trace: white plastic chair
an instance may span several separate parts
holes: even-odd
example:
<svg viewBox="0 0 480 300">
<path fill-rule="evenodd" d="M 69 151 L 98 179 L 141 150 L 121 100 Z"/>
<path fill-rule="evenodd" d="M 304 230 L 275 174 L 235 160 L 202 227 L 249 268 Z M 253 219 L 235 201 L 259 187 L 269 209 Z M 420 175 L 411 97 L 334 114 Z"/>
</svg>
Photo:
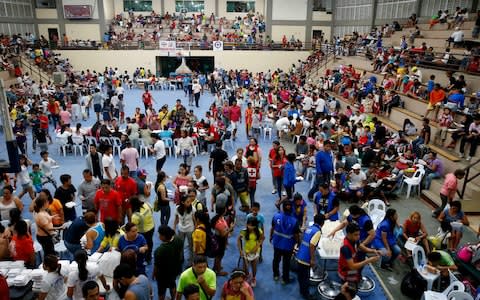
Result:
<svg viewBox="0 0 480 300">
<path fill-rule="evenodd" d="M 307 182 L 310 178 L 315 176 L 316 175 L 316 171 L 315 167 L 308 167 L 306 173 L 305 179 Z"/>
<path fill-rule="evenodd" d="M 300 136 L 305 135 L 306 135 L 308 131 L 308 127 L 303 127 L 300 135 L 294 135 L 292 139 L 292 142 L 293 144 L 298 143 Z"/>
<path fill-rule="evenodd" d="M 161 139 L 164 143 L 166 152 L 168 151 L 168 155 L 171 156 L 172 156 L 173 148 L 173 142 L 172 138 L 166 137 L 165 137 Z"/>
<path fill-rule="evenodd" d="M 92 145 L 92 144 L 96 146 L 97 146 L 97 141 L 95 137 L 91 136 L 85 136 L 86 142 L 87 140 L 87 145 Z"/>
<path fill-rule="evenodd" d="M 139 139 L 138 141 L 139 151 L 140 149 L 139 154 L 141 158 L 143 152 L 145 158 L 148 158 L 148 154 L 149 150 L 147 145 L 146 145 L 144 140 L 143 139 Z"/>
<path fill-rule="evenodd" d="M 379 223 L 384 219 L 386 212 L 386 206 L 384 202 L 382 200 L 378 199 L 373 199 L 369 201 L 367 206 L 368 210 L 368 214 L 370 217 L 372 221 L 374 228 L 375 229 L 376 229 Z"/>
<path fill-rule="evenodd" d="M 474 298 L 468 293 L 464 291 L 452 291 L 447 297 L 448 300 L 474 300 Z"/>
<path fill-rule="evenodd" d="M 456 291 L 461 291 L 461 292 L 465 291 L 465 287 L 463 283 L 458 280 L 455 280 L 450 283 L 450 285 L 442 292 L 445 296 L 449 296 L 450 293 Z"/>
<path fill-rule="evenodd" d="M 439 276 L 439 274 L 433 274 L 429 272 L 425 273 L 423 271 L 423 267 L 426 265 L 427 261 L 426 256 L 424 250 L 421 246 L 416 246 L 412 251 L 412 255 L 414 267 L 422 277 L 423 278 L 427 281 L 427 290 L 431 290 L 433 285 L 433 283 Z"/>
<path fill-rule="evenodd" d="M 401 191 L 402 189 L 404 184 L 407 184 L 407 191 L 406 198 L 408 199 L 410 196 L 410 194 L 412 187 L 416 187 L 418 195 L 420 195 L 420 185 L 423 177 L 425 173 L 425 170 L 417 169 L 413 175 L 412 177 L 408 177 L 404 176 L 402 184 L 400 188 Z"/>
<path fill-rule="evenodd" d="M 271 138 L 272 140 L 272 135 L 273 129 L 271 123 L 264 123 L 263 130 L 263 136 L 264 140 L 266 140 L 266 136 L 268 135 L 270 140 Z"/>
<path fill-rule="evenodd" d="M 311 174 L 312 174 L 311 178 L 310 189 L 314 186 L 316 178 L 316 168 L 310 168 L 312 169 Z"/>
<path fill-rule="evenodd" d="M 72 136 L 73 145 L 72 145 L 75 157 L 76 155 L 77 157 L 77 150 L 80 154 L 80 156 L 83 156 L 84 144 L 84 140 L 82 136 L 74 136 L 76 135 Z"/>
<path fill-rule="evenodd" d="M 176 159 L 178 156 L 178 139 L 174 139 L 173 141 L 174 149 L 174 155 Z"/>
<path fill-rule="evenodd" d="M 109 145 L 111 145 L 111 141 L 110 137 L 101 137 L 99 138 L 100 142 L 101 143 Z"/>
<path fill-rule="evenodd" d="M 174 82 L 170 81 L 169 86 L 169 90 L 172 90 L 176 91 L 177 88 L 176 83 L 177 82 Z"/>
<path fill-rule="evenodd" d="M 119 156 L 120 155 L 122 143 L 120 138 L 116 137 L 112 137 L 110 138 L 112 147 L 112 153 L 115 155 L 116 152 Z"/>
<path fill-rule="evenodd" d="M 225 139 L 224 138 L 223 143 L 226 147 L 227 144 L 229 144 L 231 149 L 234 150 L 235 150 L 234 147 L 234 143 L 232 135 L 231 135 L 229 139 Z"/>
<path fill-rule="evenodd" d="M 68 145 L 68 143 L 67 139 L 58 137 L 56 139 L 56 143 L 58 147 L 58 153 L 61 154 L 62 154 L 63 151 L 63 156 L 66 156 L 67 149 Z"/>
</svg>

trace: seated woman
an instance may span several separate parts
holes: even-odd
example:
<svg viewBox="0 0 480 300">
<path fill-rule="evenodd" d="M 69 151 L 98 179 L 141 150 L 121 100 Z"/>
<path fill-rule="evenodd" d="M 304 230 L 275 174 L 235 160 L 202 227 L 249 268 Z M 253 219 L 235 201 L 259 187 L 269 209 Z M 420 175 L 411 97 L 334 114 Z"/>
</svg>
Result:
<svg viewBox="0 0 480 300">
<path fill-rule="evenodd" d="M 451 225 L 451 234 L 450 238 L 448 242 L 448 249 L 455 252 L 459 244 L 463 235 L 463 225 L 469 226 L 469 221 L 467 217 L 461 208 L 461 201 L 454 201 L 450 203 L 450 207 L 446 207 L 440 214 L 438 217 L 438 220 L 443 223 L 444 222 Z"/>
<path fill-rule="evenodd" d="M 15 261 L 22 260 L 20 261 L 25 261 L 26 266 L 33 268 L 35 267 L 35 252 L 32 238 L 28 231 L 28 225 L 24 220 L 20 220 L 15 224 L 14 229 L 14 234 L 10 242 L 9 247 L 11 258 Z"/>
<path fill-rule="evenodd" d="M 383 220 L 378 226 L 376 230 L 375 238 L 372 243 L 372 247 L 378 250 L 382 253 L 382 257 L 381 268 L 388 270 L 392 270 L 393 263 L 398 255 L 400 254 L 401 250 L 397 244 L 395 232 L 395 228 L 399 227 L 397 223 L 398 215 L 395 209 L 389 208 L 386 212 L 385 218 Z"/>
<path fill-rule="evenodd" d="M 413 238 L 415 244 L 421 244 L 423 247 L 427 256 L 430 252 L 429 245 L 427 238 L 428 234 L 424 225 L 421 220 L 421 216 L 419 212 L 415 211 L 410 214 L 409 219 L 406 219 L 403 225 L 403 229 L 402 238 L 405 243 L 409 238 Z"/>
</svg>

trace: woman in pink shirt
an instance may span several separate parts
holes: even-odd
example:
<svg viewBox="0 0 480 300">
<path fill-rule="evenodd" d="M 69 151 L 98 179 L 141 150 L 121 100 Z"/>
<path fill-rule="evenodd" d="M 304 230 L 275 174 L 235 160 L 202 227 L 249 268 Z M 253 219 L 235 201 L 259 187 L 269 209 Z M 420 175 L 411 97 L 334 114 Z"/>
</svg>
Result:
<svg viewBox="0 0 480 300">
<path fill-rule="evenodd" d="M 71 122 L 71 113 L 68 111 L 61 108 L 59 115 L 63 125 L 65 125 L 69 127 Z"/>
<path fill-rule="evenodd" d="M 432 217 L 437 218 L 441 212 L 445 209 L 446 204 L 452 202 L 457 190 L 458 180 L 464 179 L 465 174 L 465 170 L 458 169 L 453 172 L 455 173 L 450 173 L 445 176 L 445 179 L 440 191 L 440 197 L 442 202 L 440 207 L 433 211 Z"/>
<path fill-rule="evenodd" d="M 224 217 L 225 211 L 225 207 L 216 207 L 216 215 L 212 219 L 211 224 L 213 228 L 219 244 L 219 248 L 218 252 L 215 257 L 213 269 L 216 272 L 217 276 L 225 276 L 229 274 L 222 270 L 222 260 L 225 254 L 226 247 L 228 238 L 228 236 L 233 230 L 234 223 L 232 223 L 232 227 L 230 227 Z"/>
</svg>

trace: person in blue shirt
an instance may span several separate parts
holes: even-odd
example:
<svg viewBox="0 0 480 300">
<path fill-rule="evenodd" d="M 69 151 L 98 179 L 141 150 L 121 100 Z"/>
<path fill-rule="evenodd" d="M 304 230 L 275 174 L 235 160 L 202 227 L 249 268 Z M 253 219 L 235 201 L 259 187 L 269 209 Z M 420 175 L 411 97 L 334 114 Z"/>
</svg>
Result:
<svg viewBox="0 0 480 300">
<path fill-rule="evenodd" d="M 319 186 L 319 191 L 315 194 L 314 201 L 315 204 L 314 209 L 314 215 L 320 214 L 324 214 L 326 219 L 328 219 L 331 221 L 335 221 L 339 220 L 339 201 L 335 193 L 329 189 L 329 183 L 324 183 Z"/>
<path fill-rule="evenodd" d="M 293 197 L 292 206 L 292 214 L 297 220 L 299 226 L 302 230 L 305 229 L 306 225 L 307 215 L 307 205 L 305 201 L 300 193 L 296 193 Z"/>
<path fill-rule="evenodd" d="M 296 171 L 295 168 L 294 163 L 296 159 L 296 155 L 293 153 L 289 153 L 287 156 L 287 161 L 284 167 L 283 185 L 286 191 L 288 200 L 292 199 L 292 195 L 295 189 L 294 187 L 296 182 L 298 182 L 296 175 Z"/>
<path fill-rule="evenodd" d="M 372 247 L 380 251 L 382 254 L 381 268 L 388 270 L 392 270 L 393 263 L 402 250 L 397 244 L 396 228 L 400 227 L 397 225 L 398 215 L 395 209 L 389 208 L 386 212 L 385 218 L 380 223 L 376 229 L 375 238 L 372 244 Z"/>
<path fill-rule="evenodd" d="M 294 247 L 299 241 L 300 230 L 296 218 L 291 215 L 292 211 L 292 203 L 286 200 L 283 204 L 283 211 L 277 212 L 272 219 L 270 235 L 270 241 L 274 248 L 274 256 L 272 264 L 273 270 L 274 280 L 277 281 L 280 279 L 280 273 L 279 269 L 280 261 L 282 261 L 282 284 L 287 284 L 291 282 L 289 275 L 290 269 L 290 262 Z"/>
<path fill-rule="evenodd" d="M 316 176 L 314 184 L 308 193 L 308 199 L 313 202 L 313 196 L 318 190 L 319 185 L 325 183 L 330 183 L 331 176 L 334 170 L 333 158 L 334 158 L 333 154 L 331 150 L 331 142 L 327 140 L 324 143 L 324 151 L 318 151 L 315 156 L 315 160 Z"/>
<path fill-rule="evenodd" d="M 464 106 L 465 97 L 462 91 L 454 89 L 448 97 L 448 101 L 445 107 L 450 108 L 452 112 L 456 112 L 459 108 L 463 110 Z"/>
<path fill-rule="evenodd" d="M 427 83 L 427 91 L 429 95 L 430 93 L 434 88 L 435 84 L 435 75 L 432 74 L 430 77 L 430 79 Z"/>
</svg>

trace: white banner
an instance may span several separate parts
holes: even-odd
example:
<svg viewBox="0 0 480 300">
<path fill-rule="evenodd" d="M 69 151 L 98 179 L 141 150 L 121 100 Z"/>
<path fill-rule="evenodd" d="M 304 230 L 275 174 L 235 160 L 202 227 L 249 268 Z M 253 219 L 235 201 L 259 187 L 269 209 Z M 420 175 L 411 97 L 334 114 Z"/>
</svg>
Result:
<svg viewBox="0 0 480 300">
<path fill-rule="evenodd" d="M 163 40 L 159 41 L 159 45 L 160 51 L 173 52 L 177 51 L 176 50 L 176 41 L 161 41 Z"/>
<path fill-rule="evenodd" d="M 212 45 L 213 49 L 213 51 L 223 51 L 223 41 L 213 41 Z"/>
</svg>

